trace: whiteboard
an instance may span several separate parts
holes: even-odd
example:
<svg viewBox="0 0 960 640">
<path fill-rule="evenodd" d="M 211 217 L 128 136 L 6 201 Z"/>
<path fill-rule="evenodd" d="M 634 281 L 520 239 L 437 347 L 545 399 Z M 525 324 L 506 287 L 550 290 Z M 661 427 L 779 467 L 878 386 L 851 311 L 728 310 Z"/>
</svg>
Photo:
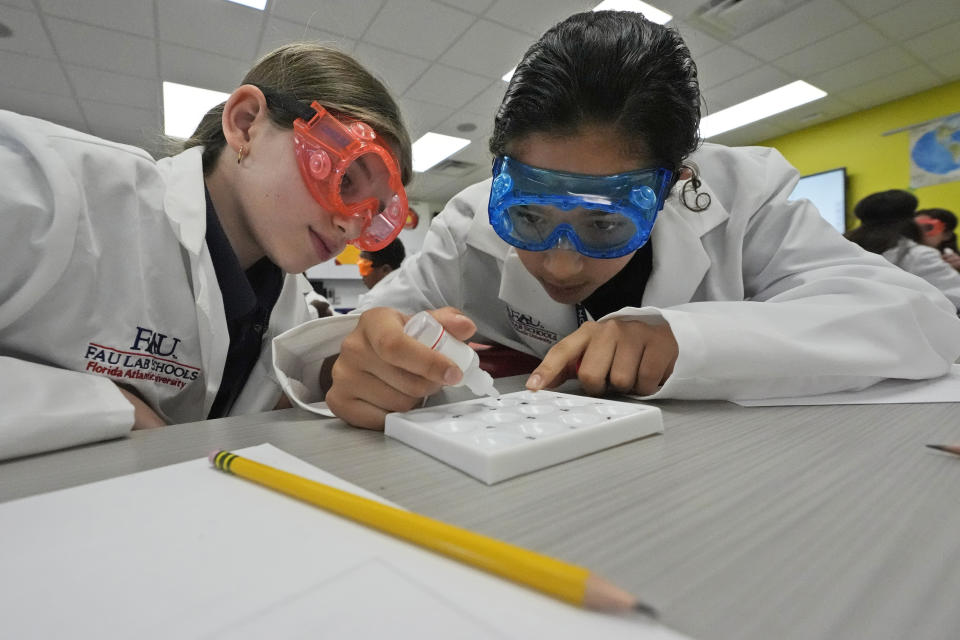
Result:
<svg viewBox="0 0 960 640">
<path fill-rule="evenodd" d="M 845 193 L 846 177 L 845 168 L 839 168 L 802 177 L 788 200 L 806 199 L 813 203 L 823 217 L 842 234 L 846 229 L 846 210 Z"/>
</svg>

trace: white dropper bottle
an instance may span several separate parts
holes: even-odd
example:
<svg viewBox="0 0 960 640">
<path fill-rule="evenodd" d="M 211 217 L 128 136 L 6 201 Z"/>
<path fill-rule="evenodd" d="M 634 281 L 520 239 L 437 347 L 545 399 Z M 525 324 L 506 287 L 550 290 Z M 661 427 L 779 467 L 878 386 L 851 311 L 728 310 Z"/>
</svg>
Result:
<svg viewBox="0 0 960 640">
<path fill-rule="evenodd" d="M 479 367 L 479 358 L 476 352 L 467 345 L 450 335 L 436 319 L 428 311 L 421 311 L 410 318 L 404 328 L 404 332 L 430 348 L 441 353 L 451 359 L 463 372 L 462 380 L 454 386 L 466 386 L 476 395 L 500 396 L 499 392 L 494 388 L 493 378 Z"/>
</svg>

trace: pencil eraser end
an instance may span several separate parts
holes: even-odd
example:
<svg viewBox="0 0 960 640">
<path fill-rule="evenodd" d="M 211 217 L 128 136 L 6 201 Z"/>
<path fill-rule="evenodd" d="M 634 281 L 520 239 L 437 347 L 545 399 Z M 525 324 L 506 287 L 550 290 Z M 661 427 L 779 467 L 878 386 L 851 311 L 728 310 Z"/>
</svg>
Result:
<svg viewBox="0 0 960 640">
<path fill-rule="evenodd" d="M 213 450 L 208 456 L 208 460 L 209 460 L 211 464 L 214 464 L 215 457 L 223 450 Z"/>
</svg>

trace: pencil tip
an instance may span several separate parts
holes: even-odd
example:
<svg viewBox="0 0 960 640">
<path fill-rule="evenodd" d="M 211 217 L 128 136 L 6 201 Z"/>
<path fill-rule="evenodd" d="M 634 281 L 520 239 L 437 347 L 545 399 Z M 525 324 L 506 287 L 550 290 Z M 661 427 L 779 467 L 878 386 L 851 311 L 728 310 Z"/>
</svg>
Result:
<svg viewBox="0 0 960 640">
<path fill-rule="evenodd" d="M 944 445 L 932 444 L 927 444 L 926 446 L 933 449 L 943 451 L 948 451 L 948 450 Z"/>
<path fill-rule="evenodd" d="M 634 604 L 633 610 L 647 616 L 655 619 L 659 617 L 657 610 L 652 607 L 651 606 L 639 601 Z"/>
</svg>

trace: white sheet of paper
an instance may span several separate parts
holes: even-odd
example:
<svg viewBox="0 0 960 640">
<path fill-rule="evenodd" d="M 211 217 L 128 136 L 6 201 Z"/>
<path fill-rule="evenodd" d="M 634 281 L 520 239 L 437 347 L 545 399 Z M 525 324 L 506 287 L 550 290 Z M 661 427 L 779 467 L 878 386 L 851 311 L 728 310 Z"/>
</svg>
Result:
<svg viewBox="0 0 960 640">
<path fill-rule="evenodd" d="M 812 396 L 755 400 L 733 400 L 737 404 L 748 407 L 771 406 L 823 405 L 858 404 L 895 404 L 960 402 L 960 365 L 954 364 L 948 374 L 939 378 L 927 380 L 906 380 L 892 379 L 884 380 L 863 390 L 831 393 Z"/>
<path fill-rule="evenodd" d="M 630 638 L 636 640 L 681 640 L 681 634 L 638 616 L 621 617 L 584 611 L 351 522 L 216 469 L 203 459 L 19 500 L 0 505 L 0 617 L 4 637 L 149 638 L 455 638 Z M 236 451 L 246 457 L 369 497 L 376 497 L 267 444 Z"/>
</svg>

